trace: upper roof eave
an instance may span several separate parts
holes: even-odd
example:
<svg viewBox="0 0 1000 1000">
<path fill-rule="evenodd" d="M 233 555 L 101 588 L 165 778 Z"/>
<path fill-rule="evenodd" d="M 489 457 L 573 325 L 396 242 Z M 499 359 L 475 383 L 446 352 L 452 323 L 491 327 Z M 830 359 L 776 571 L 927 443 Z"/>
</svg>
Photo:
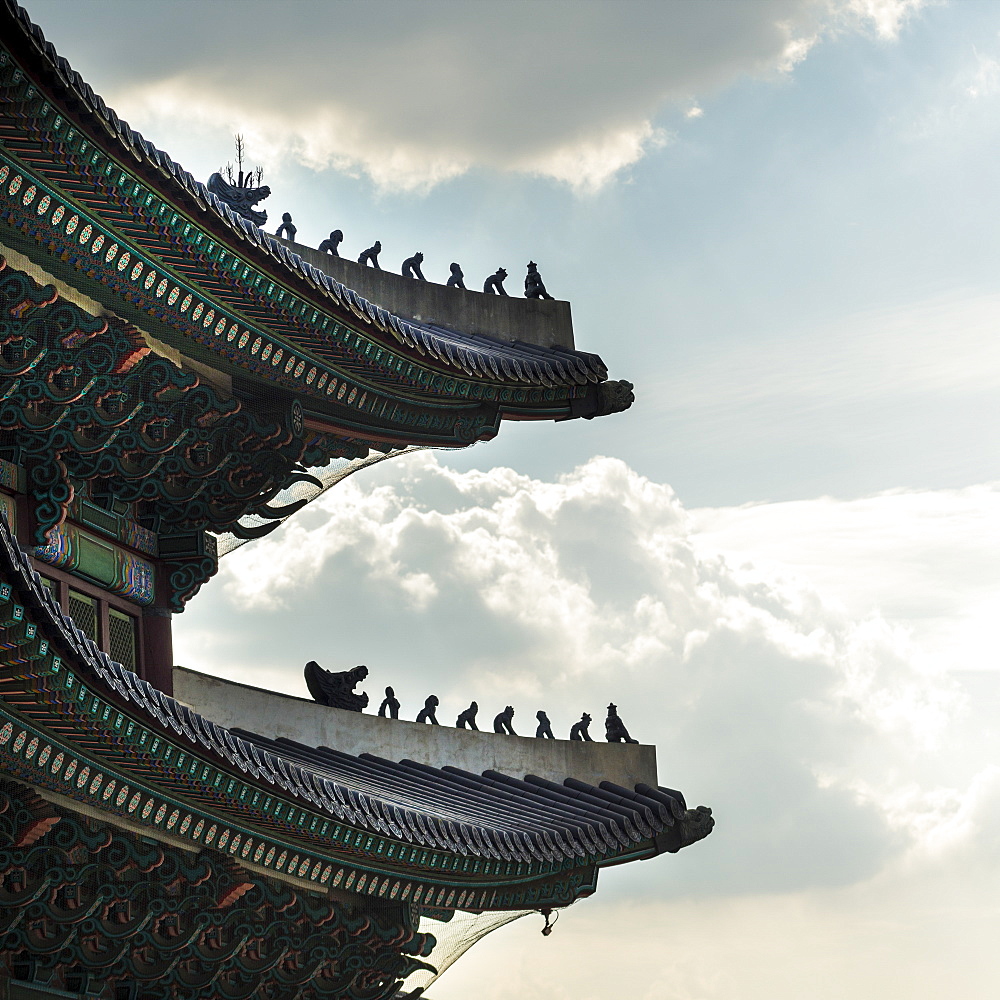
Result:
<svg viewBox="0 0 1000 1000">
<path fill-rule="evenodd" d="M 30 45 L 38 73 L 60 87 L 65 97 L 78 103 L 78 112 L 91 124 L 86 133 L 112 156 L 127 151 L 146 180 L 167 200 L 189 213 L 197 213 L 199 223 L 233 253 L 249 254 L 275 278 L 304 286 L 325 310 L 334 315 L 347 312 L 396 349 L 408 351 L 479 380 L 518 385 L 566 385 L 603 382 L 608 372 L 599 356 L 560 348 L 535 348 L 543 356 L 528 366 L 504 363 L 507 346 L 485 345 L 482 363 L 475 363 L 475 347 L 456 352 L 452 332 L 412 321 L 384 309 L 316 267 L 247 220 L 241 218 L 166 153 L 129 126 L 57 52 L 25 10 L 12 0 L 0 0 L 0 18 L 8 21 Z M 499 349 L 501 361 L 492 359 Z"/>
</svg>

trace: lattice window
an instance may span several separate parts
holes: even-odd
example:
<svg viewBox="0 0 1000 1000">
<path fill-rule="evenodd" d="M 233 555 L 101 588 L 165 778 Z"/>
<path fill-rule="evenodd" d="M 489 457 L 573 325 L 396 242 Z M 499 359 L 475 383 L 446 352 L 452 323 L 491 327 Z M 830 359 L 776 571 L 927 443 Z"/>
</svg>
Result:
<svg viewBox="0 0 1000 1000">
<path fill-rule="evenodd" d="M 88 637 L 97 643 L 98 635 L 98 612 L 97 601 L 74 590 L 69 591 L 69 613 L 78 628 Z"/>
<path fill-rule="evenodd" d="M 113 609 L 109 609 L 109 654 L 113 660 L 134 671 L 136 667 L 136 621 L 133 617 Z"/>
</svg>

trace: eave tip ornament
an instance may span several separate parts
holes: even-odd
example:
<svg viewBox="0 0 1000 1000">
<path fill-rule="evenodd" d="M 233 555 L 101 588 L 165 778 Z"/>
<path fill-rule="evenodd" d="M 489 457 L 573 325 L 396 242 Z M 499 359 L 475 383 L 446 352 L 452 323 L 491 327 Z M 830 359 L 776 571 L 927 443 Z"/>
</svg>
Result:
<svg viewBox="0 0 1000 1000">
<path fill-rule="evenodd" d="M 251 171 L 243 171 L 244 140 L 242 135 L 236 134 L 235 139 L 237 162 L 237 170 L 234 174 L 232 164 L 228 163 L 218 172 L 212 174 L 207 183 L 207 189 L 217 197 L 237 215 L 259 227 L 267 222 L 267 211 L 255 211 L 253 206 L 270 196 L 271 191 L 269 186 L 261 184 L 263 168 L 259 166 Z M 282 225 L 291 226 L 291 216 L 287 213 Z M 296 230 L 293 226 L 290 238 L 294 239 Z"/>
<path fill-rule="evenodd" d="M 586 416 L 586 419 L 626 411 L 635 402 L 634 384 L 626 380 L 610 380 L 599 384 L 597 388 L 598 398 L 596 411 Z"/>
</svg>

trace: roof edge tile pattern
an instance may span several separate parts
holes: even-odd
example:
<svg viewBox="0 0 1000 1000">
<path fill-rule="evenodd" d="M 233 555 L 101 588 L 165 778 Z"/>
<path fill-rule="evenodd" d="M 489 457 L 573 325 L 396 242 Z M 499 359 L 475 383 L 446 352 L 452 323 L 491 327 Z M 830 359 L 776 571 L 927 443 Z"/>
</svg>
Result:
<svg viewBox="0 0 1000 1000">
<path fill-rule="evenodd" d="M 23 749 L 29 734 L 11 739 L 18 716 L 35 728 L 29 749 L 48 739 L 74 744 L 80 756 L 75 767 L 82 774 L 103 764 L 117 768 L 122 789 L 112 801 L 115 779 L 104 786 L 101 804 L 128 804 L 129 816 L 146 820 L 154 810 L 161 823 L 173 805 L 178 816 L 185 807 L 203 810 L 194 835 L 210 846 L 219 826 L 231 823 L 226 838 L 264 836 L 253 858 L 258 862 L 269 842 L 268 864 L 282 844 L 279 867 L 295 849 L 297 872 L 331 873 L 337 863 L 364 861 L 397 879 L 420 869 L 434 884 L 435 906 L 483 909 L 563 904 L 593 890 L 596 867 L 677 850 L 711 831 L 709 810 L 688 810 L 682 794 L 665 788 L 593 786 L 569 778 L 563 785 L 530 776 L 523 780 L 488 770 L 484 774 L 339 752 L 222 728 L 159 691 L 105 655 L 62 614 L 0 514 L 0 605 L 4 610 L 0 647 L 8 649 L 0 691 L 8 724 L 0 732 L 0 759 Z M 86 783 L 65 776 L 53 784 L 64 794 L 89 802 Z M 465 886 L 460 904 L 448 881 Z M 26 635 L 34 645 L 23 650 Z"/>
</svg>

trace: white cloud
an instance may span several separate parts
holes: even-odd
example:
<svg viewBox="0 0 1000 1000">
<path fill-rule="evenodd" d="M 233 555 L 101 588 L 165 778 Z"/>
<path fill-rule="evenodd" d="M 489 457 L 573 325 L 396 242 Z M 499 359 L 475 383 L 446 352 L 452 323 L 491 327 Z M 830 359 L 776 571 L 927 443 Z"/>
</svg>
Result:
<svg viewBox="0 0 1000 1000">
<path fill-rule="evenodd" d="M 333 669 L 368 663 L 372 692 L 391 682 L 410 717 L 432 690 L 441 697 L 443 722 L 477 698 L 485 715 L 513 702 L 516 728 L 544 707 L 561 736 L 584 709 L 593 713 L 599 733 L 603 705 L 614 699 L 634 736 L 658 744 L 660 780 L 713 807 L 719 824 L 710 838 L 677 857 L 606 872 L 598 899 L 567 911 L 550 943 L 517 958 L 528 930 L 513 928 L 475 950 L 433 990 L 440 1000 L 458 998 L 483 961 L 509 970 L 477 990 L 487 1000 L 543 995 L 588 1000 L 610 995 L 689 1000 L 795 1000 L 803 994 L 833 1000 L 845 993 L 875 1000 L 892 980 L 910 997 L 932 1000 L 941 980 L 925 968 L 925 948 L 949 935 L 954 915 L 938 888 L 971 868 L 1000 875 L 1000 794 L 992 720 L 1000 701 L 996 674 L 975 674 L 988 683 L 973 700 L 962 678 L 918 642 L 925 612 L 935 610 L 957 630 L 970 607 L 997 600 L 994 543 L 1000 490 L 989 488 L 686 511 L 668 486 L 644 479 L 618 460 L 599 458 L 552 482 L 501 469 L 458 473 L 423 452 L 351 477 L 272 536 L 227 556 L 220 575 L 176 624 L 178 660 L 188 666 L 304 696 L 300 665 L 312 657 Z M 966 879 L 968 908 L 998 927 L 982 883 Z"/>
<path fill-rule="evenodd" d="M 105 83 L 103 95 L 131 124 L 155 134 L 171 134 L 194 117 L 223 134 L 237 130 L 256 137 L 255 147 L 273 159 L 290 158 L 318 170 L 330 168 L 368 174 L 382 189 L 424 190 L 476 167 L 540 174 L 590 193 L 665 141 L 657 117 L 673 106 L 680 115 L 696 95 L 710 95 L 742 77 L 788 73 L 826 34 L 874 27 L 879 37 L 894 38 L 920 0 L 772 0 L 765 4 L 694 4 L 679 0 L 636 0 L 612 3 L 598 0 L 553 0 L 544 4 L 471 4 L 442 0 L 413 3 L 328 4 L 301 0 L 292 6 L 255 3 L 199 5 L 196 33 L 187 19 L 148 5 L 137 19 L 132 5 L 110 2 L 97 6 L 38 2 L 35 14 L 59 42 L 75 47 L 86 20 L 88 52 Z M 125 65 L 117 54 L 140 46 L 145 58 Z"/>
<path fill-rule="evenodd" d="M 666 130 L 653 127 L 649 121 L 642 121 L 631 127 L 625 127 L 616 132 L 608 132 L 591 141 L 570 143 L 561 148 L 547 152 L 538 157 L 529 157 L 515 165 L 515 169 L 548 177 L 565 183 L 582 193 L 595 193 L 614 176 L 627 167 L 637 162 L 650 151 L 662 148 L 670 142 L 670 136 Z"/>
<path fill-rule="evenodd" d="M 1000 617 L 1000 601 L 995 568 L 1000 557 L 1000 484 L 984 484 L 959 490 L 895 491 L 848 502 L 828 498 L 694 511 L 697 543 L 734 560 L 748 560 L 755 565 L 798 574 L 818 587 L 828 602 L 835 602 L 858 620 L 876 611 L 882 623 L 902 627 L 910 648 L 901 651 L 904 658 L 924 673 L 964 669 L 993 670 L 1000 668 L 995 639 L 995 623 Z"/>
<path fill-rule="evenodd" d="M 888 41 L 896 40 L 906 22 L 912 19 L 920 10 L 928 5 L 928 0 L 847 0 L 843 10 L 847 16 L 873 28 L 879 38 Z"/>
<path fill-rule="evenodd" d="M 1000 61 L 977 51 L 975 53 L 976 65 L 971 80 L 966 86 L 966 93 L 973 99 L 995 96 L 1000 90 Z"/>
</svg>

